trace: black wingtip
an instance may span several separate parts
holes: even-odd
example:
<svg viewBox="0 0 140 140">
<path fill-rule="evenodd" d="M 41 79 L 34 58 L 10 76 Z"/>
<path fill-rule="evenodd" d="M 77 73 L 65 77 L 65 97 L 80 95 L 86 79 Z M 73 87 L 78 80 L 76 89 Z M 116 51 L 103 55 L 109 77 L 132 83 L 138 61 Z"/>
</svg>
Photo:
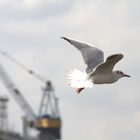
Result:
<svg viewBox="0 0 140 140">
<path fill-rule="evenodd" d="M 69 42 L 70 44 L 71 42 L 68 38 L 64 37 L 59 37 Z"/>
</svg>

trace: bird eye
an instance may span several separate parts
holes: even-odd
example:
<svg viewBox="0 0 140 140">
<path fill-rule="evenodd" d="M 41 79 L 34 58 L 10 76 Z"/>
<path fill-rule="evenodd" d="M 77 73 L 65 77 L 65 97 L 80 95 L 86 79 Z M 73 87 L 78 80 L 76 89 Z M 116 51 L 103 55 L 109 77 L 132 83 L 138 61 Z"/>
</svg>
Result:
<svg viewBox="0 0 140 140">
<path fill-rule="evenodd" d="M 121 74 L 122 76 L 123 72 L 119 71 L 117 71 L 117 74 Z"/>
<path fill-rule="evenodd" d="M 118 74 L 121 72 L 117 71 L 117 75 Z"/>
</svg>

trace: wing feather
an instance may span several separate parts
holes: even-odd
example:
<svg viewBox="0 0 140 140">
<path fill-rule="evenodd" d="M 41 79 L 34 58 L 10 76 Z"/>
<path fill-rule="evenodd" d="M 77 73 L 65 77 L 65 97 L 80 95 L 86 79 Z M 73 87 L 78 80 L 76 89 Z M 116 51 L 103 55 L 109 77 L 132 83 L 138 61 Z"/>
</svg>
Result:
<svg viewBox="0 0 140 140">
<path fill-rule="evenodd" d="M 95 67 L 104 61 L 104 55 L 102 50 L 101 52 L 101 50 L 97 48 L 82 42 L 77 41 L 63 37 L 60 37 L 67 41 L 80 51 L 84 60 L 85 64 L 87 64 L 86 72 L 89 73 L 91 73 Z"/>
<path fill-rule="evenodd" d="M 102 73 L 106 74 L 111 73 L 116 63 L 120 61 L 123 57 L 123 54 L 116 54 L 109 56 L 104 63 L 101 64 L 97 66 L 94 72 L 94 74 L 100 73 L 104 74 Z"/>
</svg>

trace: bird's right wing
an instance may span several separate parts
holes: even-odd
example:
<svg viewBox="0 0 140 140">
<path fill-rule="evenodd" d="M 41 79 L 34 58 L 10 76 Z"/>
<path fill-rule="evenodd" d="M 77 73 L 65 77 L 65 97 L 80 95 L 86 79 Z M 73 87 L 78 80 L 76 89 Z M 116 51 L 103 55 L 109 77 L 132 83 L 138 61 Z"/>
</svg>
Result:
<svg viewBox="0 0 140 140">
<path fill-rule="evenodd" d="M 101 49 L 96 48 L 84 43 L 70 39 L 63 37 L 62 38 L 67 41 L 75 47 L 80 51 L 83 57 L 85 64 L 87 64 L 86 72 L 89 73 L 91 73 L 95 67 L 104 61 L 104 56 L 103 51 L 99 50 Z"/>
<path fill-rule="evenodd" d="M 106 74 L 111 73 L 116 63 L 120 61 L 123 57 L 123 54 L 116 54 L 109 56 L 104 63 L 98 65 L 93 73 L 94 74 Z"/>
</svg>

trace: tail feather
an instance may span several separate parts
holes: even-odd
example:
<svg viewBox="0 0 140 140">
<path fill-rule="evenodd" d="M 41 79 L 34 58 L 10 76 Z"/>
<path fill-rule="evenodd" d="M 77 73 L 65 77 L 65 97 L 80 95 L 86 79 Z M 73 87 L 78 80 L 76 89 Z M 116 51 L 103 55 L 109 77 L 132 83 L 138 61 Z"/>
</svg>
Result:
<svg viewBox="0 0 140 140">
<path fill-rule="evenodd" d="M 76 69 L 73 69 L 73 71 L 72 69 L 68 75 L 67 79 L 70 86 L 76 88 L 81 88 L 82 87 L 83 88 L 88 87 L 92 87 L 93 85 L 92 81 L 88 79 L 88 74 L 86 72 L 82 72 Z"/>
</svg>

